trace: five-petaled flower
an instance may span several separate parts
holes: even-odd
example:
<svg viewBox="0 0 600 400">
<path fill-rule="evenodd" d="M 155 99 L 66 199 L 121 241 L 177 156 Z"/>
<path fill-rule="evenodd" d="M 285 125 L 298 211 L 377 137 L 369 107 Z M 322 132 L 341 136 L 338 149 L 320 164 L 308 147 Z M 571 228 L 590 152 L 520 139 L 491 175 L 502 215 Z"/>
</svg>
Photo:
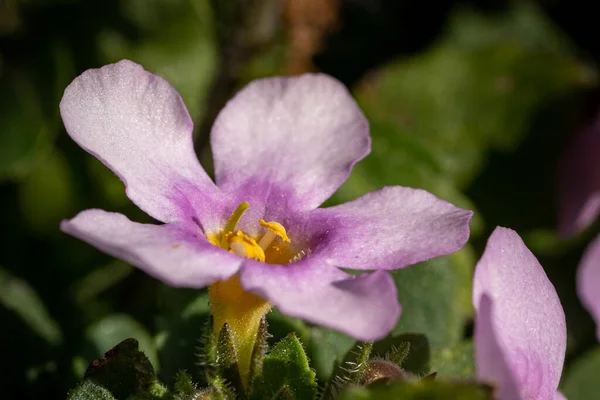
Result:
<svg viewBox="0 0 600 400">
<path fill-rule="evenodd" d="M 564 312 L 555 289 L 536 258 L 525 245 L 517 233 L 509 229 L 498 227 L 489 238 L 486 248 L 476 267 L 473 286 L 473 302 L 476 312 L 474 340 L 477 374 L 480 380 L 496 385 L 496 398 L 500 400 L 557 400 L 565 398 L 557 389 L 562 372 L 566 348 L 566 324 Z"/>
<path fill-rule="evenodd" d="M 209 286 L 217 330 L 225 321 L 249 337 L 256 332 L 258 321 L 273 303 L 283 313 L 345 332 L 361 340 L 376 340 L 389 333 L 400 314 L 394 282 L 388 271 L 459 250 L 468 239 L 471 211 L 460 209 L 423 190 L 389 186 L 345 204 L 328 208 L 318 208 L 347 178 L 353 165 L 371 151 L 368 123 L 343 84 L 322 74 L 263 79 L 249 84 L 228 103 L 217 118 L 210 134 L 216 185 L 195 158 L 192 140 L 193 124 L 180 96 L 165 80 L 126 60 L 85 72 L 69 85 L 59 106 L 67 132 L 81 146 L 114 171 L 126 185 L 126 193 L 133 202 L 163 225 L 134 223 L 121 214 L 89 209 L 60 225 L 64 231 L 138 267 L 169 285 L 196 288 Z M 376 270 L 370 274 L 353 275 L 339 269 Z"/>
</svg>

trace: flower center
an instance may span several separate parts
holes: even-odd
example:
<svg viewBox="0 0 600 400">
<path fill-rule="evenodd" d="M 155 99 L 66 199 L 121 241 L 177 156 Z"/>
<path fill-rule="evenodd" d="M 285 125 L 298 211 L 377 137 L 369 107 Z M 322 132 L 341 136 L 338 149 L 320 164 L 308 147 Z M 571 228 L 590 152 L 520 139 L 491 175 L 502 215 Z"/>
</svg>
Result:
<svg viewBox="0 0 600 400">
<path fill-rule="evenodd" d="M 236 209 L 226 223 L 224 228 L 219 234 L 206 237 L 213 244 L 239 256 L 271 264 L 285 264 L 299 260 L 305 253 L 294 253 L 290 247 L 291 241 L 287 234 L 285 227 L 281 224 L 275 221 L 266 221 L 262 219 L 258 221 L 260 226 L 265 230 L 264 234 L 260 237 L 253 238 L 241 231 L 236 229 L 237 224 L 246 210 L 250 208 L 249 203 L 243 202 Z"/>
</svg>

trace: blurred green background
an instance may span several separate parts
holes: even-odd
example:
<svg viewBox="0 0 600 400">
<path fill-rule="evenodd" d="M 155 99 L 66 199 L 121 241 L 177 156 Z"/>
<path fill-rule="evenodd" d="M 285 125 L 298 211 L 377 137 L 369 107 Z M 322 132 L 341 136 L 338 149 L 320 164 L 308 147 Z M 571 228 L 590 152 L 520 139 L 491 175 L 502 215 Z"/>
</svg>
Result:
<svg viewBox="0 0 600 400">
<path fill-rule="evenodd" d="M 214 117 L 236 90 L 254 78 L 319 70 L 335 76 L 350 87 L 371 123 L 373 150 L 328 204 L 345 201 L 386 184 L 424 188 L 458 205 L 476 210 L 470 243 L 463 251 L 394 273 L 404 313 L 393 333 L 418 333 L 422 346 L 412 352 L 425 357 L 423 370 L 438 370 L 438 379 L 472 377 L 472 309 L 470 303 L 471 273 L 491 230 L 498 224 L 516 229 L 539 258 L 558 291 L 567 315 L 569 339 L 562 389 L 570 399 L 595 399 L 600 391 L 600 353 L 591 319 L 576 299 L 574 275 L 583 248 L 600 230 L 599 224 L 567 242 L 556 235 L 556 170 L 566 142 L 593 117 L 598 105 L 600 42 L 595 40 L 592 4 L 559 1 L 441 1 L 436 4 L 414 0 L 0 0 L 0 398 L 63 398 L 82 376 L 87 364 L 126 337 L 136 337 L 163 380 L 169 384 L 178 368 L 185 368 L 201 382 L 196 353 L 199 334 L 207 314 L 206 293 L 173 289 L 57 230 L 59 221 L 89 207 L 121 212 L 140 222 L 151 220 L 126 199 L 122 184 L 107 168 L 72 142 L 62 126 L 57 107 L 65 87 L 84 70 L 127 58 L 166 78 L 181 94 L 195 122 L 196 150 L 207 171 L 212 166 L 207 140 Z M 272 313 L 269 317 L 274 340 L 293 330 L 299 333 L 321 380 L 329 375 L 334 364 L 354 342 L 346 336 Z"/>
</svg>

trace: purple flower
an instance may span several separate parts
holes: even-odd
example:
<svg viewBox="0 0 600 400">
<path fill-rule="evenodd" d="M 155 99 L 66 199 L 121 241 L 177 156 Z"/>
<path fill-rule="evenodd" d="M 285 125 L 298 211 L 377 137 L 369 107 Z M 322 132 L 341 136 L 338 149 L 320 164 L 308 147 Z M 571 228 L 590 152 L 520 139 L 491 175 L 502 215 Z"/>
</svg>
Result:
<svg viewBox="0 0 600 400">
<path fill-rule="evenodd" d="M 575 234 L 585 229 L 595 221 L 600 213 L 600 159 L 598 155 L 600 148 L 600 114 L 595 121 L 577 135 L 565 152 L 564 158 L 559 170 L 558 178 L 559 192 L 559 231 L 562 236 L 567 237 Z M 577 271 L 577 290 L 580 301 L 590 313 L 596 322 L 596 336 L 600 340 L 600 289 L 600 235 L 587 246 Z"/>
<path fill-rule="evenodd" d="M 593 223 L 600 214 L 600 159 L 598 155 L 600 148 L 600 115 L 598 119 L 581 131 L 567 147 L 558 171 L 558 203 L 559 207 L 558 218 L 558 225 L 559 233 L 564 237 L 569 237 L 583 230 Z"/>
<path fill-rule="evenodd" d="M 474 338 L 477 373 L 480 380 L 494 384 L 496 388 L 496 398 L 503 400 L 540 400 L 565 399 L 557 390 L 561 375 L 566 347 L 566 320 L 560 301 L 555 290 L 538 261 L 525 245 L 517 233 L 507 228 L 497 227 L 489 238 L 486 248 L 476 267 L 474 278 L 473 301 L 476 312 L 476 321 Z"/>
<path fill-rule="evenodd" d="M 600 341 L 600 235 L 590 243 L 584 253 L 578 268 L 577 277 L 577 289 L 580 301 L 590 313 L 596 322 L 596 336 Z"/>
<path fill-rule="evenodd" d="M 166 81 L 127 60 L 84 72 L 69 85 L 59 107 L 68 133 L 82 147 L 114 171 L 126 185 L 126 192 L 131 201 L 163 225 L 134 223 L 121 214 L 89 209 L 60 225 L 63 230 L 173 286 L 200 288 L 227 282 L 225 298 L 239 288 L 273 304 L 284 313 L 348 333 L 361 340 L 380 339 L 392 329 L 400 313 L 394 282 L 387 271 L 459 250 L 468 239 L 471 212 L 460 209 L 422 190 L 391 186 L 339 206 L 317 209 L 347 178 L 354 164 L 370 152 L 369 125 L 349 93 L 338 81 L 323 75 L 262 79 L 247 85 L 227 104 L 214 123 L 211 138 L 216 184 L 211 181 L 194 154 L 192 142 L 192 121 L 179 95 Z M 372 274 L 350 275 L 337 267 L 376 271 Z"/>
</svg>

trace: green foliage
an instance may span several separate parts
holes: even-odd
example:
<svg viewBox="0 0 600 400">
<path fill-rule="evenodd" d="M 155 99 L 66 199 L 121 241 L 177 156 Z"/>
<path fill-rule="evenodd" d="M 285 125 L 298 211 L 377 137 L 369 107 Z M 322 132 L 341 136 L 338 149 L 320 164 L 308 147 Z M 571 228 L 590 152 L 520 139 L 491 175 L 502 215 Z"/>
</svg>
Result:
<svg viewBox="0 0 600 400">
<path fill-rule="evenodd" d="M 77 387 L 70 391 L 67 397 L 68 400 L 112 400 L 116 399 L 111 393 L 108 389 L 97 383 L 92 380 L 83 380 Z"/>
<path fill-rule="evenodd" d="M 431 359 L 430 363 L 432 371 L 437 371 L 437 376 L 441 379 L 475 379 L 474 351 L 472 340 L 465 340 L 452 347 L 446 347 L 435 353 Z"/>
<path fill-rule="evenodd" d="M 391 384 L 375 384 L 370 387 L 359 387 L 351 388 L 343 392 L 338 398 L 340 400 L 394 400 L 398 399 L 407 400 L 424 400 L 428 399 L 461 400 L 493 400 L 491 388 L 485 386 L 474 384 L 441 382 L 433 380 L 420 380 L 422 381 L 400 382 L 395 382 Z"/>
<path fill-rule="evenodd" d="M 125 57 L 142 64 L 147 69 L 167 79 L 177 90 L 182 97 L 193 119 L 198 119 L 202 116 L 205 101 L 218 61 L 218 56 L 216 47 L 212 9 L 209 0 L 198 0 L 194 1 L 178 0 L 167 1 L 161 0 L 135 0 L 121 3 L 123 15 L 138 29 L 143 33 L 143 40 L 133 40 L 120 32 L 108 29 L 100 34 L 100 49 L 104 56 L 104 62 L 115 62 Z"/>
<path fill-rule="evenodd" d="M 394 278 L 398 287 L 398 298 L 404 310 L 398 324 L 394 330 L 394 334 L 409 333 L 420 333 L 426 335 L 431 349 L 431 355 L 447 347 L 451 347 L 458 343 L 462 337 L 465 322 L 472 314 L 472 307 L 470 303 L 471 283 L 471 276 L 474 263 L 468 248 L 448 256 L 440 257 L 394 272 Z"/>
<path fill-rule="evenodd" d="M 0 266 L 0 304 L 18 315 L 27 326 L 38 335 L 52 345 L 58 345 L 63 339 L 60 327 L 48 312 L 43 302 L 27 282 L 13 275 Z"/>
<path fill-rule="evenodd" d="M 294 334 L 290 334 L 276 345 L 269 354 L 265 356 L 263 367 L 263 376 L 257 379 L 253 382 L 249 398 L 257 400 L 262 399 L 312 399 L 316 397 L 317 392 L 316 375 L 310 368 L 307 357 L 301 343 Z"/>
<path fill-rule="evenodd" d="M 578 399 L 592 399 L 597 397 L 600 390 L 600 382 L 598 379 L 598 373 L 600 370 L 600 347 L 598 345 L 590 351 L 584 354 L 575 361 L 563 376 L 562 393 L 569 399 L 577 400 Z"/>
<path fill-rule="evenodd" d="M 134 339 L 127 339 L 108 351 L 103 359 L 96 360 L 89 366 L 83 379 L 92 381 L 102 386 L 107 389 L 117 398 L 125 398 L 131 395 L 139 393 L 147 392 L 156 380 L 153 367 L 144 353 L 138 350 L 138 342 Z"/>
<path fill-rule="evenodd" d="M 373 343 L 357 342 L 338 365 L 334 369 L 328 382 L 321 396 L 322 400 L 332 399 L 339 390 L 349 384 L 356 383 L 367 368 L 367 364 L 373 347 Z"/>
<path fill-rule="evenodd" d="M 136 351 L 138 345 L 154 367 L 158 370 L 158 358 L 155 345 L 150 335 L 144 326 L 129 316 L 124 314 L 113 314 L 102 319 L 89 326 L 86 333 L 87 338 L 93 345 L 97 353 L 101 355 L 103 351 L 128 338 L 136 338 Z"/>
</svg>

